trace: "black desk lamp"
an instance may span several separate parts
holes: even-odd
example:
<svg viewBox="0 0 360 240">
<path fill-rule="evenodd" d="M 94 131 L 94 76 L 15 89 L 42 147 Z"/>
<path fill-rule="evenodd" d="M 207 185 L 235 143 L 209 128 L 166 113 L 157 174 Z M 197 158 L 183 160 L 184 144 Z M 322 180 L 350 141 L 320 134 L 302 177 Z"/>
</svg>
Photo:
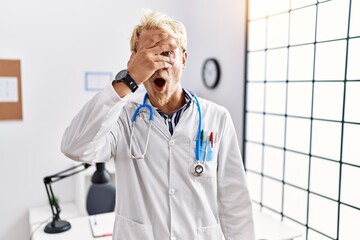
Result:
<svg viewBox="0 0 360 240">
<path fill-rule="evenodd" d="M 47 224 L 44 230 L 47 233 L 59 233 L 67 231 L 71 228 L 71 224 L 67 221 L 60 219 L 60 215 L 61 209 L 59 205 L 57 200 L 54 195 L 51 184 L 58 181 L 83 171 L 92 165 L 85 163 L 81 164 L 62 171 L 50 176 L 48 176 L 43 179 L 47 193 L 48 198 L 50 206 L 52 211 L 53 217 L 51 222 Z M 111 175 L 105 168 L 105 163 L 96 163 L 96 170 L 92 177 L 91 181 L 98 184 L 106 183 L 111 179 Z"/>
<path fill-rule="evenodd" d="M 58 181 L 78 173 L 87 169 L 90 165 L 90 164 L 83 163 L 83 164 L 78 165 L 62 171 L 50 176 L 48 176 L 43 179 L 47 193 L 48 198 L 50 206 L 52 211 L 53 217 L 51 222 L 47 224 L 44 230 L 47 233 L 59 233 L 64 232 L 70 229 L 71 227 L 70 223 L 66 221 L 60 219 L 60 215 L 61 209 L 59 205 L 57 200 L 54 195 L 51 184 Z"/>
<path fill-rule="evenodd" d="M 105 167 L 105 163 L 96 163 L 96 170 L 92 176 L 91 181 L 91 182 L 95 184 L 103 184 L 108 183 L 111 179 L 111 175 Z"/>
</svg>

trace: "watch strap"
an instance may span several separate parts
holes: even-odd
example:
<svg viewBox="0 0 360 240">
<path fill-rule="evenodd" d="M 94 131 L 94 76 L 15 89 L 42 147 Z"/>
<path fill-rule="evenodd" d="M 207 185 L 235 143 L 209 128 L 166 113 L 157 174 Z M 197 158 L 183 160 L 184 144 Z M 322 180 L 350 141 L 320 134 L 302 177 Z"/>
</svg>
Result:
<svg viewBox="0 0 360 240">
<path fill-rule="evenodd" d="M 126 72 L 126 75 L 122 78 L 115 81 L 118 82 L 123 82 L 129 87 L 132 92 L 135 92 L 138 88 L 138 86 L 134 79 Z"/>
</svg>

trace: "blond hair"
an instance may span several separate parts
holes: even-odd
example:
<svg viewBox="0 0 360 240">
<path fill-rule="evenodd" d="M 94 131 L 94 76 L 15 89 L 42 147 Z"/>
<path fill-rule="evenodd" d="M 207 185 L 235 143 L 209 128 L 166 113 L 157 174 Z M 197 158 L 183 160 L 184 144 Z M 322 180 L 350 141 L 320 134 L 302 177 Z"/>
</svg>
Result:
<svg viewBox="0 0 360 240">
<path fill-rule="evenodd" d="M 158 12 L 153 12 L 150 10 L 143 10 L 140 24 L 135 26 L 132 33 L 130 44 L 131 51 L 137 51 L 137 44 L 138 38 L 142 30 L 157 29 L 162 29 L 176 40 L 178 47 L 180 47 L 183 52 L 186 51 L 187 43 L 187 37 L 185 27 L 181 22 L 174 19 L 162 13 Z"/>
</svg>

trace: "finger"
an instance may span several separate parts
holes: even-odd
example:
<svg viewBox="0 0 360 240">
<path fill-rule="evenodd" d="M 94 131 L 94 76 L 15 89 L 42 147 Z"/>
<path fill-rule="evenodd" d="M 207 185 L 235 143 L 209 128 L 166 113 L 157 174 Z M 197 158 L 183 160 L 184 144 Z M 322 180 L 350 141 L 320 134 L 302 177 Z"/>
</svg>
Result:
<svg viewBox="0 0 360 240">
<path fill-rule="evenodd" d="M 154 35 L 150 35 L 146 33 L 142 33 L 145 35 L 143 37 L 147 39 L 141 47 L 139 47 L 139 49 L 144 48 L 151 48 L 153 47 L 160 42 L 165 39 L 169 36 L 167 33 L 162 33 Z"/>
<path fill-rule="evenodd" d="M 174 43 L 170 43 L 168 44 L 164 44 L 156 46 L 151 49 L 151 52 L 155 54 L 160 54 L 164 52 L 171 51 L 173 51 L 177 49 L 177 45 Z"/>
<path fill-rule="evenodd" d="M 153 57 L 153 61 L 156 62 L 166 62 L 172 65 L 173 63 L 174 65 L 175 59 L 170 56 L 156 55 Z"/>
<path fill-rule="evenodd" d="M 167 62 L 163 61 L 161 62 L 156 62 L 155 65 L 156 70 L 162 69 L 166 68 L 164 69 L 172 68 L 172 64 L 171 64 Z"/>
</svg>

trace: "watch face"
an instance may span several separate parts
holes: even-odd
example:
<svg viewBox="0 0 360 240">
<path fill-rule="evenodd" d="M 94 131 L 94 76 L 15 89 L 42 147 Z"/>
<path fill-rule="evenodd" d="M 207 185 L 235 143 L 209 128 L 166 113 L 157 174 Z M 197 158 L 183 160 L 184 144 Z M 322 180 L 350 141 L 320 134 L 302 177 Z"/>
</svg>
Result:
<svg viewBox="0 0 360 240">
<path fill-rule="evenodd" d="M 203 66 L 202 73 L 203 81 L 206 87 L 210 88 L 214 88 L 218 85 L 220 77 L 220 68 L 219 64 L 217 60 L 213 58 L 210 58 L 205 61 Z"/>
<path fill-rule="evenodd" d="M 127 75 L 127 70 L 122 70 L 115 76 L 115 80 L 120 80 L 124 79 Z"/>
</svg>

